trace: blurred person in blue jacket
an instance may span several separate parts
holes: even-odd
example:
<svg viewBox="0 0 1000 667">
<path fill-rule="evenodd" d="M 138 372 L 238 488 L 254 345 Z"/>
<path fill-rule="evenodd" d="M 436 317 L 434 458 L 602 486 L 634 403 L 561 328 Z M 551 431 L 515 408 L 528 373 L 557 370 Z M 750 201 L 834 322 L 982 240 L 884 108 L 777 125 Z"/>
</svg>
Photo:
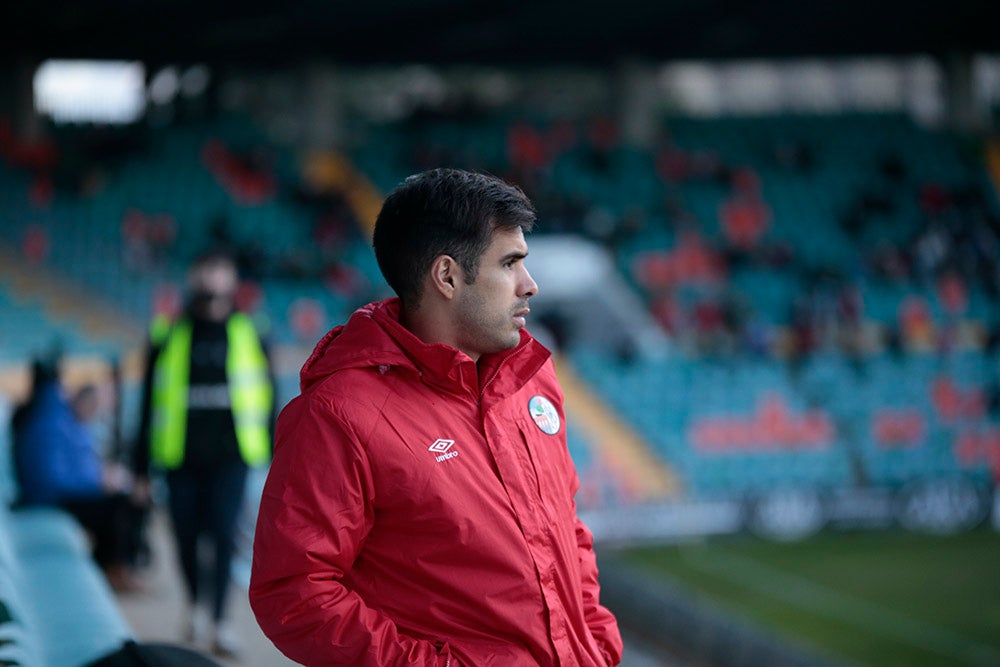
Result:
<svg viewBox="0 0 1000 667">
<path fill-rule="evenodd" d="M 103 462 L 90 427 L 100 408 L 100 397 L 96 385 L 82 386 L 69 401 L 59 381 L 55 363 L 34 362 L 34 383 L 30 400 L 16 412 L 13 421 L 14 463 L 19 489 L 18 506 L 58 506 L 73 515 L 93 540 L 93 557 L 105 572 L 112 587 L 118 590 L 132 590 L 137 586 L 129 573 L 134 555 L 134 523 L 137 513 L 128 494 L 131 476 L 121 464 Z"/>
</svg>

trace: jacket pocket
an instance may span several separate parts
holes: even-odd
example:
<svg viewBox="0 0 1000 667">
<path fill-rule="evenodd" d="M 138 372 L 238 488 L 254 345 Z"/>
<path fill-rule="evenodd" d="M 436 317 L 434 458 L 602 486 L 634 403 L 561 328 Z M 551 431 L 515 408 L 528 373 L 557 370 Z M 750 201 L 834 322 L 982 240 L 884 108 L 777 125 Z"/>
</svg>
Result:
<svg viewBox="0 0 1000 667">
<path fill-rule="evenodd" d="M 522 456 L 525 468 L 525 474 L 530 480 L 532 488 L 541 504 L 554 519 L 572 510 L 572 470 L 565 447 L 564 441 L 561 437 L 544 434 L 533 424 L 518 419 L 517 426 L 523 451 Z"/>
</svg>

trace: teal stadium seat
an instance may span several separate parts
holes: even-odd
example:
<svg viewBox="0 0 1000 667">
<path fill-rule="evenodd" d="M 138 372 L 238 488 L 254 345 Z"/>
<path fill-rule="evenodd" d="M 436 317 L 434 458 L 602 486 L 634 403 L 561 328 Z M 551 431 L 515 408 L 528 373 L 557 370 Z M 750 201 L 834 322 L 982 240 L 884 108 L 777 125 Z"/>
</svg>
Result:
<svg viewBox="0 0 1000 667">
<path fill-rule="evenodd" d="M 14 481 L 8 465 L 0 473 L 0 665 L 15 667 L 81 667 L 121 646 L 132 634 L 105 579 L 90 557 L 88 540 L 74 519 L 60 510 L 47 508 L 10 510 L 7 505 L 14 494 Z M 9 443 L 4 440 L 0 456 L 9 461 Z"/>
</svg>

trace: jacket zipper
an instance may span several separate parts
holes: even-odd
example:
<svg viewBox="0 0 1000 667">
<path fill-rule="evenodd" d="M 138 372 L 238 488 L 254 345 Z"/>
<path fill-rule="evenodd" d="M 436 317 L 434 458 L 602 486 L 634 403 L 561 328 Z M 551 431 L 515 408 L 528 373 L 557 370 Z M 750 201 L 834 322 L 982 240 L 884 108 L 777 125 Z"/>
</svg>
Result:
<svg viewBox="0 0 1000 667">
<path fill-rule="evenodd" d="M 485 392 L 491 383 L 495 380 L 508 358 L 514 355 L 510 355 L 504 358 L 497 367 L 494 372 L 487 381 L 487 382 L 483 384 L 480 394 L 480 402 L 482 401 L 485 395 Z"/>
<path fill-rule="evenodd" d="M 526 348 L 526 345 L 521 345 L 510 354 L 503 358 L 489 379 L 482 386 L 480 394 L 480 402 L 482 401 L 486 390 L 499 374 L 507 360 L 520 353 L 524 349 Z"/>
</svg>

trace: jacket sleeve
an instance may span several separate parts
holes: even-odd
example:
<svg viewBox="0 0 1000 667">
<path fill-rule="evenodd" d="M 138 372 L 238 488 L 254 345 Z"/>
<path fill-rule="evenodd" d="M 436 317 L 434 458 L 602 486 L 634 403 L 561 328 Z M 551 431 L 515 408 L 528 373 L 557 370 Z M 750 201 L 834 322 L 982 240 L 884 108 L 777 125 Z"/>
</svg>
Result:
<svg viewBox="0 0 1000 667">
<path fill-rule="evenodd" d="M 612 666 L 620 663 L 623 651 L 623 643 L 615 617 L 610 610 L 600 604 L 599 597 L 600 589 L 598 581 L 598 571 L 595 554 L 593 550 L 593 536 L 585 524 L 577 516 L 575 529 L 578 551 L 585 619 L 592 635 L 597 642 L 608 665 Z M 579 481 L 574 481 L 574 492 L 579 485 Z"/>
<path fill-rule="evenodd" d="M 278 419 L 274 457 L 263 492 L 256 530 L 249 599 L 261 629 L 281 651 L 290 658 L 309 667 L 341 665 L 373 666 L 457 666 L 445 646 L 402 635 L 389 617 L 370 607 L 345 581 L 345 573 L 349 572 L 373 524 L 373 484 L 367 454 L 349 425 L 337 417 L 320 400 L 300 397 L 287 406 Z"/>
</svg>

